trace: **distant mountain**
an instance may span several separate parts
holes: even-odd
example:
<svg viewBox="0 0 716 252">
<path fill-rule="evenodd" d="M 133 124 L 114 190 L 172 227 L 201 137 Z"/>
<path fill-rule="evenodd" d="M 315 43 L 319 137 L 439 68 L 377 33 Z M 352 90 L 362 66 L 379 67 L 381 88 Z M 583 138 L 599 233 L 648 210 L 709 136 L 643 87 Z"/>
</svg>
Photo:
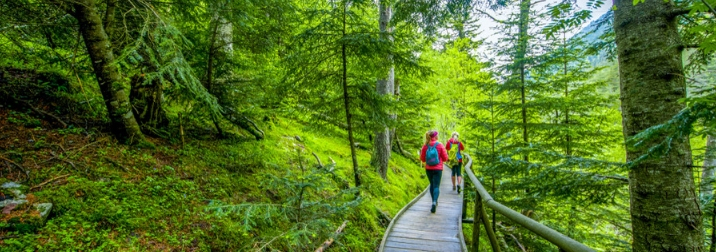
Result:
<svg viewBox="0 0 716 252">
<path fill-rule="evenodd" d="M 593 21 L 579 32 L 573 36 L 573 39 L 580 38 L 590 47 L 599 51 L 596 55 L 590 56 L 588 58 L 589 62 L 594 66 L 602 65 L 609 61 L 608 59 L 609 51 L 614 47 L 613 42 L 603 41 L 602 36 L 608 33 L 613 33 L 612 29 L 613 12 L 610 11 L 604 14 L 597 19 Z"/>
</svg>

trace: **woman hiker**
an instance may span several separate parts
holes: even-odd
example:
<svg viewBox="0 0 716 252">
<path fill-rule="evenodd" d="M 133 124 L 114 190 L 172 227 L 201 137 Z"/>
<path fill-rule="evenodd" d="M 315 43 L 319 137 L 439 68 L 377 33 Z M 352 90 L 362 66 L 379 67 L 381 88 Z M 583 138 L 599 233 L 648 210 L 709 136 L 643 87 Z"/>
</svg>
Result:
<svg viewBox="0 0 716 252">
<path fill-rule="evenodd" d="M 457 188 L 457 193 L 460 194 L 461 192 L 462 179 L 461 170 L 462 167 L 464 146 L 459 140 L 459 135 L 457 132 L 453 132 L 450 140 L 446 144 L 446 150 L 448 151 L 450 160 L 449 165 L 452 170 L 452 176 L 451 176 L 453 187 L 454 192 Z M 457 185 L 455 184 L 457 179 Z"/>
<path fill-rule="evenodd" d="M 443 167 L 443 162 L 448 161 L 448 157 L 447 152 L 442 144 L 438 142 L 438 132 L 435 130 L 429 130 L 425 136 L 425 144 L 422 148 L 420 155 L 421 161 L 425 162 L 426 173 L 430 183 L 429 191 L 432 199 L 431 213 L 435 213 L 438 201 L 439 191 Z"/>
</svg>

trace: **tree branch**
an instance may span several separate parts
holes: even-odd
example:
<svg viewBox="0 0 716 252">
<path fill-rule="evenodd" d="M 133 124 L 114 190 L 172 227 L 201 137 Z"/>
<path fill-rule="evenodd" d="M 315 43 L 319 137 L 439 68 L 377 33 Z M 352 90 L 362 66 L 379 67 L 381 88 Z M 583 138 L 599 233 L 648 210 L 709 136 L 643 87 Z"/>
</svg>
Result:
<svg viewBox="0 0 716 252">
<path fill-rule="evenodd" d="M 319 168 L 323 168 L 324 165 L 322 163 L 320 159 L 316 153 L 314 152 L 312 152 L 313 155 L 316 159 L 318 163 Z"/>
<path fill-rule="evenodd" d="M 714 9 L 709 3 L 704 0 L 701 0 L 701 2 L 705 4 L 711 12 L 712 14 L 716 15 L 716 10 L 714 10 Z"/>
<path fill-rule="evenodd" d="M 66 175 L 57 176 L 59 177 L 52 178 L 41 183 L 30 188 L 29 191 L 31 191 L 35 189 L 39 188 L 51 182 L 59 179 L 64 178 L 70 175 L 71 174 L 64 174 Z"/>
<path fill-rule="evenodd" d="M 61 124 L 63 128 L 67 128 L 67 124 L 58 117 L 54 115 L 53 114 L 39 109 L 40 108 L 35 108 L 30 102 L 19 99 L 12 96 L 9 96 L 14 100 L 20 102 L 24 104 L 30 108 L 32 110 L 37 113 L 41 115 L 44 115 L 52 118 Z"/>
<path fill-rule="evenodd" d="M 602 175 L 596 174 L 593 176 L 600 178 L 604 178 L 616 180 L 621 181 L 625 183 L 629 183 L 629 180 L 630 179 L 619 176 L 613 175 Z"/>
<path fill-rule="evenodd" d="M 475 10 L 477 11 L 491 19 L 496 22 L 499 23 L 503 24 L 507 22 L 503 20 L 500 20 L 494 17 L 488 13 L 482 10 L 478 9 Z"/>
<path fill-rule="evenodd" d="M 676 8 L 669 12 L 669 16 L 672 17 L 676 17 L 681 15 L 685 15 L 689 13 L 690 13 L 691 9 L 685 8 Z"/>
<path fill-rule="evenodd" d="M 327 248 L 331 246 L 334 241 L 334 238 L 330 238 L 324 242 L 320 247 L 315 250 L 315 252 L 322 252 L 326 250 Z M 346 225 L 348 221 L 347 220 L 342 223 L 342 225 L 335 231 L 336 236 L 342 232 Z"/>
</svg>

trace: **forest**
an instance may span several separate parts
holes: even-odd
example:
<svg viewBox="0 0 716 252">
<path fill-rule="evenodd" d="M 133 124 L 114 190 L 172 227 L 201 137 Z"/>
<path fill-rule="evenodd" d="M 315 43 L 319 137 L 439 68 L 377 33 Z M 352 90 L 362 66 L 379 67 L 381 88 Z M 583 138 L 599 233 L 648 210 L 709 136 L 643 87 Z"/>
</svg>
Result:
<svg viewBox="0 0 716 252">
<path fill-rule="evenodd" d="M 458 131 L 472 160 L 472 170 L 496 201 L 597 251 L 716 251 L 716 200 L 714 196 L 716 153 L 716 63 L 712 62 L 716 48 L 716 0 L 281 0 L 0 0 L 0 251 L 377 251 L 384 233 L 396 214 L 429 185 L 419 155 L 427 130 L 438 130 L 442 142 Z M 489 209 L 487 213 L 501 251 L 562 251 L 555 245 Z M 472 225 L 463 225 L 466 248 L 490 248 L 488 237 L 472 240 Z M 474 188 L 465 188 L 465 201 L 476 201 Z"/>
</svg>

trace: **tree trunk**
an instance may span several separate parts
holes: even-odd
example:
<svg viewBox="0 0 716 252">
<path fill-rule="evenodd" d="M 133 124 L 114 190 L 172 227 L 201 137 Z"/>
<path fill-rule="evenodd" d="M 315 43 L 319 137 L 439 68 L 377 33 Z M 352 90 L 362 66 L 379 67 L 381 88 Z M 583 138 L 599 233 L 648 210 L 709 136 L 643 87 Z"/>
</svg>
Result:
<svg viewBox="0 0 716 252">
<path fill-rule="evenodd" d="M 714 178 L 714 168 L 716 168 L 716 139 L 713 135 L 708 135 L 707 138 L 706 152 L 703 164 L 702 176 L 702 180 L 700 188 L 700 194 L 702 198 L 712 198 L 713 194 L 713 190 L 712 181 Z M 710 252 L 716 252 L 716 200 L 711 199 L 711 206 L 713 209 L 711 212 L 711 223 L 712 227 L 711 234 L 711 245 L 709 249 Z"/>
<path fill-rule="evenodd" d="M 129 99 L 130 98 L 131 105 L 137 121 L 146 131 L 146 127 L 155 128 L 159 128 L 167 126 L 169 122 L 168 118 L 163 108 L 163 89 L 161 83 L 158 79 L 154 79 L 150 84 L 145 84 L 145 78 L 139 75 L 132 77 Z"/>
<path fill-rule="evenodd" d="M 619 63 L 621 102 L 624 138 L 627 139 L 648 128 L 665 122 L 678 113 L 683 107 L 678 101 L 686 96 L 686 92 L 682 61 L 682 45 L 678 34 L 673 3 L 656 0 L 650 0 L 634 5 L 632 0 L 615 0 L 617 10 L 614 15 L 614 25 Z M 629 172 L 630 203 L 634 251 L 703 251 L 702 213 L 699 208 L 691 167 L 691 152 L 688 138 L 674 139 L 671 144 L 672 150 L 663 156 L 645 161 L 632 168 Z M 627 149 L 627 161 L 636 159 L 644 154 L 647 150 Z"/>
<path fill-rule="evenodd" d="M 527 117 L 525 81 L 526 67 L 525 56 L 526 58 L 529 37 L 528 36 L 528 31 L 530 19 L 529 15 L 530 15 L 531 0 L 521 0 L 520 7 L 519 26 L 517 51 L 515 59 L 517 68 L 518 73 L 519 71 L 521 102 L 522 128 L 523 142 L 524 146 L 527 146 L 529 142 L 527 121 L 528 121 Z M 529 161 L 529 155 L 525 153 L 523 157 L 525 161 Z"/>
<path fill-rule="evenodd" d="M 74 11 L 70 13 L 77 19 L 80 29 L 82 35 L 93 66 L 94 72 L 99 84 L 100 90 L 106 105 L 111 123 L 110 127 L 113 133 L 116 137 L 129 143 L 138 143 L 147 144 L 132 111 L 122 78 L 116 65 L 113 64 L 114 57 L 108 37 L 103 28 L 103 24 L 97 11 L 94 0 L 78 0 L 73 3 Z"/>
<path fill-rule="evenodd" d="M 565 114 L 566 136 L 566 149 L 565 153 L 567 157 L 572 155 L 571 143 L 570 126 L 570 117 L 569 119 L 570 111 L 568 105 L 565 110 Z M 564 75 L 566 79 L 568 72 L 567 46 L 566 37 L 566 30 L 563 34 L 563 53 L 564 61 L 563 63 L 564 67 Z M 565 82 L 565 99 L 569 99 L 569 82 Z"/>
<path fill-rule="evenodd" d="M 716 139 L 713 135 L 708 135 L 707 138 L 706 152 L 703 164 L 702 177 L 702 181 L 700 190 L 702 197 L 706 196 L 710 196 L 713 194 L 713 190 L 712 181 L 714 177 L 714 168 L 716 168 Z"/>
<path fill-rule="evenodd" d="M 386 181 L 389 160 L 391 155 L 391 141 L 390 130 L 386 125 L 384 128 L 376 132 L 375 135 L 373 149 L 373 154 L 371 158 L 371 165 L 377 169 L 381 177 Z M 381 80 L 378 80 L 376 85 L 377 93 L 383 96 L 388 96 L 393 94 L 394 90 L 394 67 L 391 66 L 388 71 L 386 78 Z M 381 33 L 388 33 L 392 31 L 392 29 L 389 25 L 392 14 L 392 9 L 385 0 L 379 2 L 379 6 L 380 13 L 379 24 Z M 389 62 L 392 58 L 392 55 L 387 55 Z M 391 36 L 387 35 L 387 40 L 392 40 Z"/>
<path fill-rule="evenodd" d="M 341 48 L 342 64 L 342 87 L 343 91 L 344 105 L 346 116 L 346 120 L 349 142 L 351 150 L 351 154 L 354 173 L 354 178 L 356 188 L 361 185 L 360 173 L 357 160 L 355 143 L 353 135 L 352 123 L 351 122 L 350 103 L 348 91 L 347 78 L 347 63 L 346 42 L 342 42 Z M 344 2 L 343 5 L 342 36 L 345 37 L 347 32 L 346 27 L 346 18 L 349 2 Z"/>
<path fill-rule="evenodd" d="M 233 27 L 232 23 L 221 15 L 219 11 L 224 6 L 214 6 L 215 13 L 211 23 L 211 35 L 208 53 L 206 81 L 205 86 L 209 93 L 217 97 L 218 102 L 222 109 L 222 117 L 230 122 L 234 125 L 248 132 L 255 137 L 256 141 L 264 139 L 264 133 L 257 125 L 241 112 L 235 109 L 228 94 L 225 77 L 232 74 L 230 69 L 226 75 L 215 78 L 216 68 L 216 64 L 229 57 L 233 54 L 233 44 L 232 31 Z M 216 116 L 212 115 L 211 119 L 220 136 L 225 136 L 225 132 L 221 129 L 219 121 L 221 119 Z"/>
</svg>

